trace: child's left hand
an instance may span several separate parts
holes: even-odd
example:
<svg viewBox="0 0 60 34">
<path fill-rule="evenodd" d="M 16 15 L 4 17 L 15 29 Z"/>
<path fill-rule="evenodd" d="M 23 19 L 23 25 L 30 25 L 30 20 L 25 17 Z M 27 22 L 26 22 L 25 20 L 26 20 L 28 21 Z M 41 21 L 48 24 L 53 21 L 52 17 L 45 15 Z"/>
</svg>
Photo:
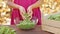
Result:
<svg viewBox="0 0 60 34">
<path fill-rule="evenodd" d="M 33 12 L 32 10 L 32 7 L 30 5 L 27 9 L 27 13 L 29 14 L 31 20 Z"/>
</svg>

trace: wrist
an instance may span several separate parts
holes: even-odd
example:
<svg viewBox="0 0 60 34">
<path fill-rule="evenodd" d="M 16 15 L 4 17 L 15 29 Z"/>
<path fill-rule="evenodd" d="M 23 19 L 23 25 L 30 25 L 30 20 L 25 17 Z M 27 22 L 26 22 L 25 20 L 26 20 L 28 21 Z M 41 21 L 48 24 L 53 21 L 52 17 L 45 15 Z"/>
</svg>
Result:
<svg viewBox="0 0 60 34">
<path fill-rule="evenodd" d="M 31 9 L 33 9 L 37 6 L 32 5 L 31 4 Z"/>
<path fill-rule="evenodd" d="M 33 7 L 31 6 L 28 7 L 32 10 Z"/>
<path fill-rule="evenodd" d="M 23 9 L 25 8 L 22 6 L 17 7 L 22 10 Z"/>
</svg>

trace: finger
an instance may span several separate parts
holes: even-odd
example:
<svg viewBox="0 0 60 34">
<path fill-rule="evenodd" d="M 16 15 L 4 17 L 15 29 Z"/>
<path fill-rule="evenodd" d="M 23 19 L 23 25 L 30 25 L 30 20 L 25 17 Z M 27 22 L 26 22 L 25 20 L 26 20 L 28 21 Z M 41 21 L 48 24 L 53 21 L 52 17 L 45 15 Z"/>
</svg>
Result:
<svg viewBox="0 0 60 34">
<path fill-rule="evenodd" d="M 32 12 L 29 10 L 28 13 L 29 14 Z"/>
<path fill-rule="evenodd" d="M 32 17 L 33 16 L 30 16 L 30 20 Z"/>
<path fill-rule="evenodd" d="M 32 12 L 32 10 L 30 9 L 26 10 L 28 11 L 28 14 Z"/>
<path fill-rule="evenodd" d="M 29 15 L 32 16 L 33 12 L 31 12 L 33 11 L 29 12 Z"/>
<path fill-rule="evenodd" d="M 27 13 L 26 12 L 25 9 L 21 9 L 20 13 L 21 12 L 23 14 Z"/>
<path fill-rule="evenodd" d="M 24 15 L 21 16 L 23 17 L 21 18 L 26 19 Z"/>
<path fill-rule="evenodd" d="M 23 19 L 26 19 L 24 18 L 26 17 L 22 16 Z"/>
</svg>

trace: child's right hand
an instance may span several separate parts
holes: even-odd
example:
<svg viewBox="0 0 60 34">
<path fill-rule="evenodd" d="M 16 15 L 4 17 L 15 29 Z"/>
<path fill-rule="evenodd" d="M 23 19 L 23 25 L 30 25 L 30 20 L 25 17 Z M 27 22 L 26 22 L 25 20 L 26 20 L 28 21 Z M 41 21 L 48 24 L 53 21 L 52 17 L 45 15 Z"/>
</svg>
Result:
<svg viewBox="0 0 60 34">
<path fill-rule="evenodd" d="M 24 7 L 21 6 L 19 7 L 20 13 L 23 19 L 25 19 L 24 13 L 25 15 L 26 11 Z"/>
</svg>

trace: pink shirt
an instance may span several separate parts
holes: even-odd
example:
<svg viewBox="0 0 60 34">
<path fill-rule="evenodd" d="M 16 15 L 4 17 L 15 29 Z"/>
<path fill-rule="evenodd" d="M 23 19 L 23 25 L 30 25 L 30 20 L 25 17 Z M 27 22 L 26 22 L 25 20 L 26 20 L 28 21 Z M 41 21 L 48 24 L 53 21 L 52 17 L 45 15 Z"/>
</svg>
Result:
<svg viewBox="0 0 60 34">
<path fill-rule="evenodd" d="M 37 1 L 39 0 L 14 0 L 14 4 L 15 3 L 24 7 L 25 7 L 26 11 L 28 7 L 33 4 Z M 18 9 L 13 9 L 11 17 L 11 24 L 14 24 L 14 18 L 18 17 L 21 21 L 22 19 L 22 18 L 20 14 Z M 34 9 L 33 10 L 33 15 L 31 16 L 36 17 L 37 17 L 39 21 L 38 22 L 38 23 L 36 24 L 41 25 L 41 13 L 39 9 L 39 7 L 38 7 Z"/>
</svg>

